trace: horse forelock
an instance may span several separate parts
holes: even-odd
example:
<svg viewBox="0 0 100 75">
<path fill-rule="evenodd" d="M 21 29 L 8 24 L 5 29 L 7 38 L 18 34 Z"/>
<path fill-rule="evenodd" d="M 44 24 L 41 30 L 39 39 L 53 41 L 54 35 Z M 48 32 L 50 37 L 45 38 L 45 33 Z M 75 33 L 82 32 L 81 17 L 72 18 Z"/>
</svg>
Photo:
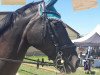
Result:
<svg viewBox="0 0 100 75">
<path fill-rule="evenodd" d="M 62 26 L 66 27 L 66 25 L 61 19 L 49 18 L 49 20 L 53 23 L 59 23 L 57 22 L 61 23 Z"/>
<path fill-rule="evenodd" d="M 38 1 L 40 2 L 32 2 L 26 5 L 21 8 L 17 9 L 15 12 L 18 14 L 23 15 L 25 11 L 25 10 L 30 9 L 31 10 L 33 6 L 35 6 L 41 3 L 43 1 Z"/>
</svg>

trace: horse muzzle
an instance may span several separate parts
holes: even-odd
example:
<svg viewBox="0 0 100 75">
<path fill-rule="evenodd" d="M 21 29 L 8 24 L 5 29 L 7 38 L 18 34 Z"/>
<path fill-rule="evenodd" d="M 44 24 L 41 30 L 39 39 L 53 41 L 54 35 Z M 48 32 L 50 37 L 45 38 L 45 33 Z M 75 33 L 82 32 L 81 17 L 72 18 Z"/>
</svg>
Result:
<svg viewBox="0 0 100 75">
<path fill-rule="evenodd" d="M 78 58 L 78 57 L 74 55 L 75 56 L 72 56 L 71 60 L 68 60 L 66 57 L 65 59 L 64 64 L 66 71 L 65 69 L 66 73 L 68 73 L 75 72 L 78 66 L 77 67 L 78 62 L 77 64 Z"/>
</svg>

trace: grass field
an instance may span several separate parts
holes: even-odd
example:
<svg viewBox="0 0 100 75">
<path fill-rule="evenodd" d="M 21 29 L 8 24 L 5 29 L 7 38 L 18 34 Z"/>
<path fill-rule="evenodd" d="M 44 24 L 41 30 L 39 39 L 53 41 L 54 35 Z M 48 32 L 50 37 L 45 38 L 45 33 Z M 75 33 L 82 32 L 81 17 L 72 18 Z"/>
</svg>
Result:
<svg viewBox="0 0 100 75">
<path fill-rule="evenodd" d="M 21 65 L 21 66 L 18 72 L 20 75 L 55 75 L 55 72 L 49 71 L 42 69 L 38 69 L 35 67 L 27 65 Z"/>
<path fill-rule="evenodd" d="M 41 62 L 42 58 L 44 58 L 45 62 L 52 62 L 50 61 L 49 61 L 47 56 L 26 56 L 26 58 L 37 60 L 38 58 Z M 25 61 L 27 61 L 26 59 Z"/>
<path fill-rule="evenodd" d="M 47 70 L 45 69 L 38 69 L 35 67 L 23 64 L 22 64 L 18 72 L 20 75 L 56 75 L 56 72 Z M 75 73 L 67 74 L 68 75 L 87 75 L 89 74 L 85 74 L 84 69 L 83 71 L 83 67 L 79 67 Z M 100 75 L 100 69 L 98 68 L 99 69 L 93 68 L 92 67 L 92 71 L 96 72 L 95 73 L 94 75 Z M 90 74 L 88 75 L 93 75 L 94 74 Z M 51 69 L 50 66 L 49 68 Z M 47 69 L 48 69 L 48 68 L 47 67 Z M 58 73 L 58 75 L 59 75 L 59 74 Z"/>
<path fill-rule="evenodd" d="M 58 72 L 54 67 L 44 66 L 42 69 L 41 66 L 38 70 L 35 65 L 22 64 L 18 71 L 19 74 L 22 75 L 56 75 L 56 73 L 57 72 Z M 79 67 L 75 73 L 67 74 L 68 75 L 100 75 L 100 68 L 92 68 L 92 72 L 94 73 L 90 74 L 85 74 L 84 69 L 83 71 L 83 67 Z M 43 58 L 46 60 L 49 58 L 45 57 L 29 57 L 29 58 L 33 58 L 38 59 L 39 58 L 41 60 Z M 58 75 L 63 75 L 61 74 L 57 74 Z"/>
</svg>

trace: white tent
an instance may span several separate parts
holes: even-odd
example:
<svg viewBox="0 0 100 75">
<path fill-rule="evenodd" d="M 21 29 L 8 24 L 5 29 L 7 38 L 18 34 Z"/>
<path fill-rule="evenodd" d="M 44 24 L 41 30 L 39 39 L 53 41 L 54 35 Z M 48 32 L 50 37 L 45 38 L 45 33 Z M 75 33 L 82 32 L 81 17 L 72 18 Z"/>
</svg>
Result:
<svg viewBox="0 0 100 75">
<path fill-rule="evenodd" d="M 94 30 L 85 36 L 83 37 L 78 39 L 72 40 L 73 44 L 75 42 L 82 42 L 88 39 L 96 33 L 98 33 L 100 36 L 100 24 L 98 24 Z"/>
<path fill-rule="evenodd" d="M 85 36 L 81 38 L 73 40 L 71 41 L 76 44 L 76 46 L 82 47 L 83 46 L 89 46 L 87 47 L 91 46 L 95 46 L 97 48 L 97 52 L 99 50 L 97 46 L 100 46 L 100 24 L 98 24 L 95 28 L 95 29 Z M 94 59 L 94 62 L 93 66 L 96 67 L 100 67 L 100 60 L 98 59 Z M 91 50 L 92 50 L 92 49 L 91 48 Z M 99 56 L 99 55 L 98 54 L 98 56 Z"/>
</svg>

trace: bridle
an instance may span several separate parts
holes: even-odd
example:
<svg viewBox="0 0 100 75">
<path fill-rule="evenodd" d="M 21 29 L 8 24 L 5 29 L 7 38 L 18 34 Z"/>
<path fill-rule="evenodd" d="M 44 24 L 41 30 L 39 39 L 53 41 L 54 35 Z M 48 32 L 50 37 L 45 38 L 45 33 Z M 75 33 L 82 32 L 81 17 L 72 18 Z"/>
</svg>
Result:
<svg viewBox="0 0 100 75">
<path fill-rule="evenodd" d="M 64 60 L 66 60 L 66 61 L 71 67 L 72 65 L 70 62 L 70 60 L 72 57 L 70 54 L 68 58 L 64 57 L 62 56 L 64 56 L 63 49 L 67 48 L 65 49 L 72 48 L 76 47 L 74 44 L 70 46 L 65 45 L 61 46 L 60 45 L 59 39 L 57 38 L 59 38 L 58 35 L 58 34 L 54 28 L 55 27 L 54 23 L 53 23 L 49 21 L 51 19 L 47 17 L 47 14 L 52 13 L 50 14 L 54 14 L 60 16 L 60 14 L 56 12 L 48 11 L 46 11 L 45 6 L 45 2 L 43 2 L 44 4 L 44 12 L 43 13 L 44 17 L 44 21 L 47 26 L 48 24 L 48 30 L 49 28 L 48 32 L 49 30 L 49 34 L 54 46 L 55 46 L 56 52 L 56 56 L 54 62 L 56 68 L 59 66 L 63 67 L 64 72 L 66 73 L 66 69 L 64 64 Z M 61 20 L 57 19 L 57 21 L 61 21 L 63 23 Z M 43 1 L 44 1 L 45 0 L 43 0 Z M 55 19 L 54 18 L 54 20 L 55 20 Z M 64 58 L 64 59 L 63 60 L 63 58 Z M 62 63 L 62 61 L 63 61 L 63 62 Z M 60 63 L 60 64 L 59 65 L 59 63 Z"/>
<path fill-rule="evenodd" d="M 65 61 L 70 65 L 71 65 L 70 60 L 72 56 L 70 54 L 68 58 L 63 57 L 64 56 L 63 49 L 67 48 L 65 49 L 76 47 L 75 45 L 68 46 L 66 45 L 60 46 L 60 43 L 58 39 L 58 37 L 59 39 L 58 34 L 54 28 L 54 24 L 48 20 L 51 20 L 49 19 L 46 17 L 45 16 L 46 20 L 46 25 L 48 25 L 48 30 L 49 28 L 48 32 L 49 30 L 49 34 L 53 44 L 55 47 L 56 52 L 56 56 L 54 62 L 56 69 L 58 66 L 63 67 L 64 72 L 66 73 L 66 71 L 64 63 L 64 59 L 62 58 L 64 58 L 68 61 Z M 59 19 L 58 21 L 60 21 Z"/>
</svg>

